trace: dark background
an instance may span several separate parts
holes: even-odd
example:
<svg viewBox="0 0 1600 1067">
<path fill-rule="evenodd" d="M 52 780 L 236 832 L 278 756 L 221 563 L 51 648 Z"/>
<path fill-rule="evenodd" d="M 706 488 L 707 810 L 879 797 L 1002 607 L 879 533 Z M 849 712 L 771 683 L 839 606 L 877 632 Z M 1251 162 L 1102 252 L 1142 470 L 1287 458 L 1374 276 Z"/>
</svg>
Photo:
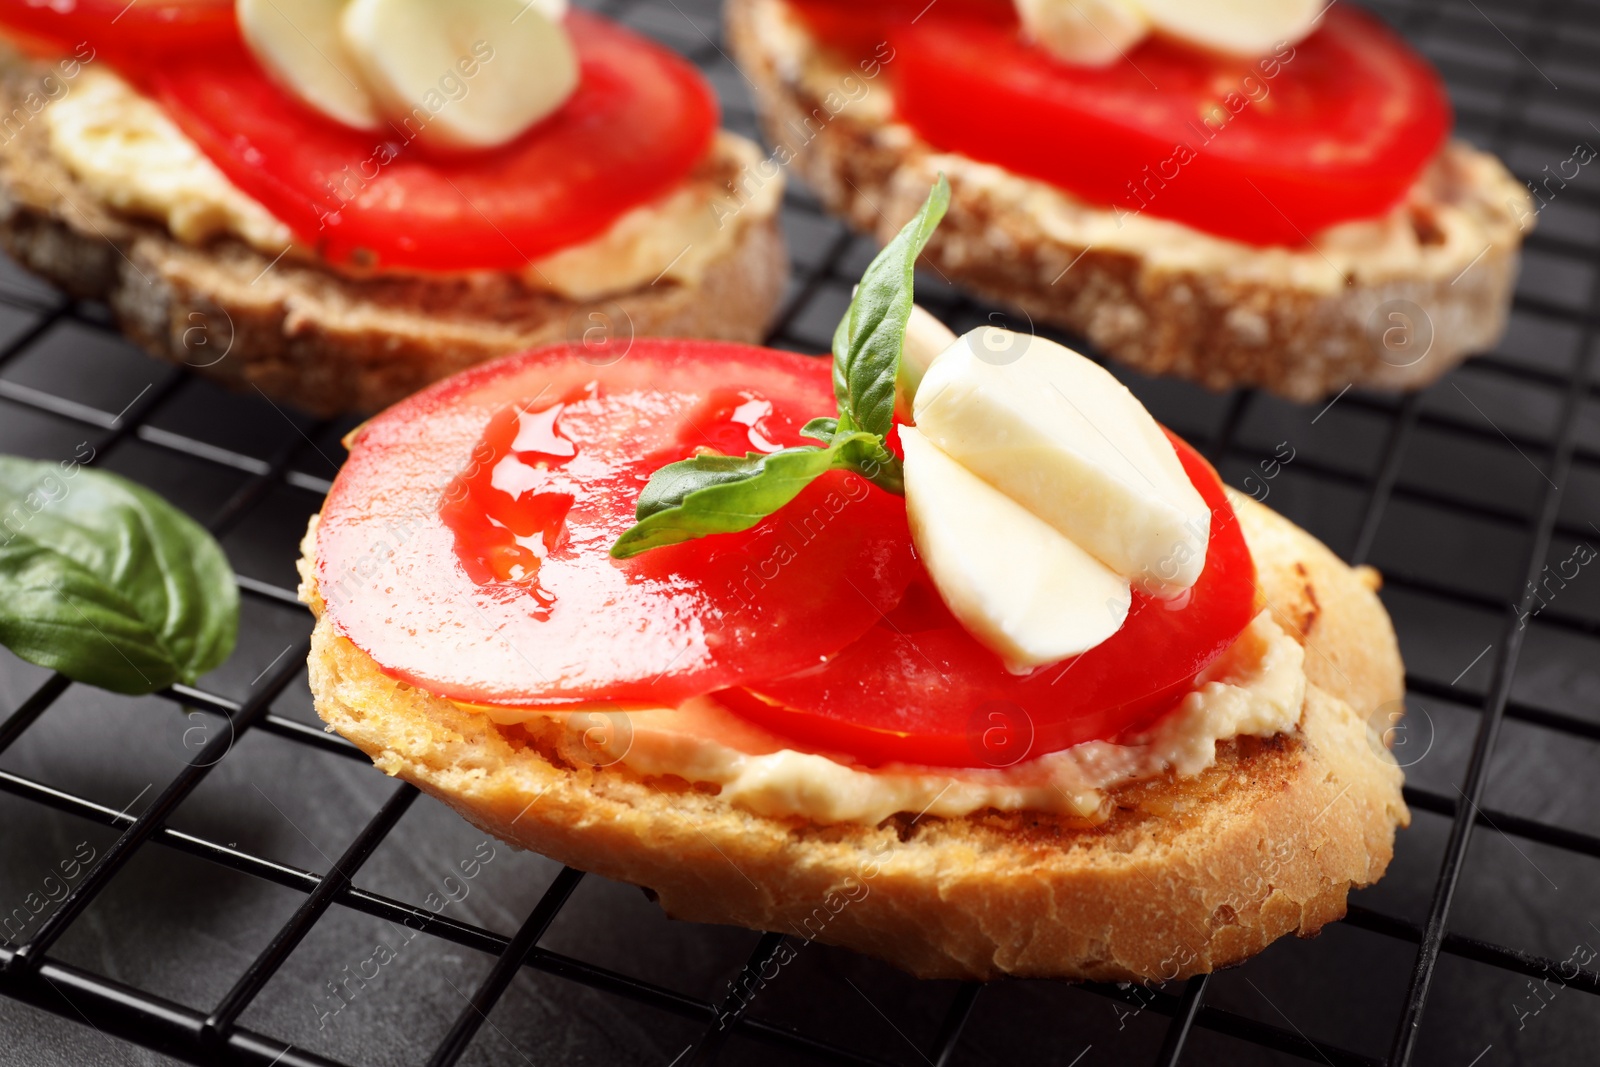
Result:
<svg viewBox="0 0 1600 1067">
<path fill-rule="evenodd" d="M 1596 740 L 1600 738 L 1600 566 L 1586 567 L 1519 636 L 1513 608 L 1539 562 L 1565 560 L 1579 540 L 1600 548 L 1600 394 L 1592 378 L 1600 220 L 1600 179 L 1585 169 L 1544 211 L 1528 246 L 1509 333 L 1500 346 L 1413 399 L 1350 392 L 1328 407 L 1129 378 L 1157 416 L 1207 449 L 1236 487 L 1286 441 L 1297 456 L 1270 484 L 1269 503 L 1345 555 L 1380 567 L 1410 673 L 1412 718 L 1404 739 L 1414 826 L 1402 833 L 1388 878 L 1353 897 L 1353 917 L 1310 941 L 1284 940 L 1245 966 L 1150 997 L 1032 980 L 977 986 L 915 981 L 870 959 L 811 944 L 763 990 L 721 1051 L 720 1063 L 884 1062 L 1116 1064 L 1158 1062 L 1174 1011 L 1201 998 L 1197 1021 L 1180 1052 L 1184 1063 L 1380 1062 L 1389 1052 L 1430 918 L 1446 933 L 1412 1062 L 1431 1065 L 1568 1064 L 1600 1061 L 1594 966 L 1571 987 L 1528 977 L 1600 941 Z M 7 265 L 0 269 L 0 451 L 61 460 L 85 440 L 103 445 L 102 466 L 150 484 L 202 521 L 214 522 L 246 587 L 240 650 L 202 689 L 240 703 L 277 688 L 269 720 L 248 731 L 173 814 L 168 833 L 141 847 L 52 949 L 49 958 L 206 1015 L 305 900 L 313 875 L 327 871 L 398 786 L 319 731 L 296 659 L 311 619 L 290 597 L 296 542 L 342 457 L 341 431 L 253 395 L 233 395 L 142 356 L 108 328 L 104 308 L 74 305 Z M 584 877 L 462 1057 L 471 1064 L 688 1064 L 731 980 L 762 942 L 755 932 L 670 922 L 635 888 Z M 424 1063 L 496 960 L 481 932 L 515 934 L 560 872 L 558 864 L 494 843 L 494 857 L 441 914 L 463 925 L 410 939 L 346 897 L 332 906 L 244 1012 L 239 1025 L 333 1059 L 372 1065 Z M 102 854 L 194 755 L 184 743 L 228 732 L 214 700 L 128 699 L 73 685 L 0 758 L 0 911 L 9 911 L 80 847 Z M 1469 0 L 1375 5 L 1441 67 L 1458 108 L 1458 135 L 1497 152 L 1524 178 L 1566 159 L 1579 141 L 1600 145 L 1600 8 L 1587 4 Z M 873 246 L 821 214 L 809 193 L 792 182 L 783 214 L 796 268 L 775 343 L 820 353 Z M 418 798 L 353 879 L 367 895 L 420 907 L 485 839 L 438 803 Z M 157 1064 L 171 1061 L 90 1027 L 71 1003 L 58 1016 L 0 997 L 0 1065 Z M 731 128 L 755 136 L 746 83 L 721 50 L 713 0 L 606 3 L 600 7 L 699 61 L 721 91 Z M 327 1018 L 327 985 L 371 955 L 380 939 L 400 951 L 344 1010 Z M 50 677 L 0 651 L 0 722 Z M 987 312 L 927 278 L 918 296 L 960 331 Z M 1434 906 L 1437 880 L 1459 856 L 1459 887 L 1449 911 Z M 1464 851 L 1448 849 L 1458 806 L 1480 814 Z"/>
</svg>

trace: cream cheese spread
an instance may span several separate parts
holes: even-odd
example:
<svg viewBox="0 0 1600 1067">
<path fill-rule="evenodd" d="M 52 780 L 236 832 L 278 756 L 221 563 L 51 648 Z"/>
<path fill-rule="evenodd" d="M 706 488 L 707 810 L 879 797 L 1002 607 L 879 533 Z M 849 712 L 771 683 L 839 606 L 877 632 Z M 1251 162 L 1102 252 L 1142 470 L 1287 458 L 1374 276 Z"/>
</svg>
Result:
<svg viewBox="0 0 1600 1067">
<path fill-rule="evenodd" d="M 1024 219 L 1050 242 L 1071 249 L 1117 250 L 1138 257 L 1152 274 L 1202 273 L 1215 276 L 1221 284 L 1285 286 L 1330 295 L 1356 285 L 1452 277 L 1487 244 L 1515 240 L 1520 218 L 1531 216 L 1529 193 L 1494 158 L 1482 153 L 1446 153 L 1447 168 L 1427 170 L 1400 204 L 1380 216 L 1342 223 L 1309 235 L 1305 247 L 1260 247 L 1229 240 L 1159 216 L 1161 179 L 1146 187 L 1148 211 L 1093 205 L 1054 185 L 958 154 L 937 151 L 895 116 L 893 92 L 881 83 L 866 83 L 814 38 L 797 10 L 782 0 L 763 0 L 752 11 L 757 35 L 776 60 L 777 75 L 812 100 L 821 101 L 832 121 L 856 123 L 871 130 L 872 145 L 908 156 L 896 173 L 895 184 L 904 183 L 908 203 L 920 203 L 933 174 L 944 171 L 954 185 L 988 202 L 998 217 Z M 1206 139 L 1198 138 L 1167 160 L 1151 160 L 1153 173 L 1169 168 L 1205 148 Z M 1013 236 L 997 223 L 992 232 L 993 247 L 971 250 L 974 256 L 1012 248 Z M 1048 277 L 1071 266 L 1075 252 L 1045 265 Z M 1420 238 L 1413 212 L 1421 212 L 1431 222 L 1428 240 Z M 1260 315 L 1241 305 L 1235 311 L 1242 323 L 1254 324 Z M 786 133 L 803 144 L 809 137 L 809 124 Z M 1482 196 L 1458 197 L 1457 189 L 1484 189 Z M 963 249 L 952 241 L 944 255 L 960 255 Z M 1229 136 L 1205 125 L 1206 138 Z"/>
<path fill-rule="evenodd" d="M 231 182 L 154 102 L 105 69 L 86 69 L 71 93 L 53 102 L 43 113 L 52 153 L 93 195 L 117 211 L 162 222 L 178 240 L 195 245 L 223 235 L 236 236 L 271 259 L 285 253 L 315 262 L 314 252 L 297 246 L 289 228 Z M 662 199 L 627 211 L 599 236 L 531 262 L 522 275 L 528 286 L 550 291 L 579 302 L 650 285 L 663 277 L 690 284 L 699 281 L 708 265 L 726 254 L 738 237 L 739 227 L 728 220 L 741 211 L 766 216 L 776 210 L 782 182 L 766 182 L 740 202 L 713 178 L 692 178 Z M 720 133 L 712 151 L 744 173 L 762 161 L 755 145 L 732 134 Z"/>
<path fill-rule="evenodd" d="M 84 70 L 72 92 L 53 102 L 43 113 L 52 153 L 103 203 L 122 213 L 164 221 L 173 236 L 186 243 L 200 243 L 220 233 L 233 233 L 258 249 L 271 248 L 274 256 L 293 241 L 291 231 L 257 202 L 239 191 L 187 136 L 183 134 L 155 102 L 134 91 L 123 79 L 99 67 Z"/>
<path fill-rule="evenodd" d="M 1109 788 L 1168 773 L 1181 777 L 1195 776 L 1215 763 L 1217 743 L 1241 736 L 1268 737 L 1297 728 L 1305 697 L 1304 649 L 1263 611 L 1200 677 L 1195 688 L 1148 731 L 1117 743 L 1094 741 L 1001 768 L 942 768 L 893 764 L 872 768 L 854 764 L 846 757 L 801 750 L 702 697 L 674 709 L 618 709 L 577 716 L 570 712 L 473 708 L 505 726 L 547 720 L 566 724 L 573 749 L 590 751 L 597 764 L 618 764 L 644 776 L 675 776 L 692 783 L 715 785 L 730 803 L 765 817 L 801 817 L 819 823 L 877 823 L 899 811 L 955 818 L 985 809 L 1042 811 L 1095 819 L 1103 815 Z M 596 713 L 610 720 L 598 731 Z"/>
</svg>

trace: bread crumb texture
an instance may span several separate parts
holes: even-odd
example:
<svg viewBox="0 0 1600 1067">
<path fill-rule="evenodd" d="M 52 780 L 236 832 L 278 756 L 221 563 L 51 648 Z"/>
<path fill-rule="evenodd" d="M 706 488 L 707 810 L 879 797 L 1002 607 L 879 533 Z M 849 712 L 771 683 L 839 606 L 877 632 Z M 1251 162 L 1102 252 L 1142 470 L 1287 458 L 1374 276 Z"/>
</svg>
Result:
<svg viewBox="0 0 1600 1067">
<path fill-rule="evenodd" d="M 1403 695 L 1400 661 L 1388 617 L 1372 592 L 1319 542 L 1265 508 L 1237 495 L 1233 500 L 1256 558 L 1264 597 L 1281 625 L 1306 646 L 1307 697 L 1297 732 L 1221 743 L 1217 765 L 1191 779 L 1157 778 L 1117 789 L 1111 816 L 1100 824 L 1039 813 L 984 811 L 957 820 L 901 813 L 875 826 L 818 824 L 753 814 L 731 805 L 708 787 L 668 776 L 643 778 L 619 766 L 592 768 L 563 751 L 560 730 L 502 725 L 390 678 L 331 625 L 316 592 L 313 520 L 301 560 L 302 595 L 319 615 L 308 670 L 318 713 L 384 770 L 440 798 L 485 831 L 573 866 L 649 888 L 674 918 L 773 930 L 874 954 L 922 977 L 987 978 L 1005 974 L 1099 980 L 1170 980 L 1243 960 L 1288 932 L 1309 936 L 1343 915 L 1348 890 L 1380 878 L 1391 856 L 1395 829 L 1410 822 L 1400 791 L 1402 776 L 1367 721 Z"/>
<path fill-rule="evenodd" d="M 1302 247 L 1256 247 L 1220 238 L 1153 215 L 1091 206 L 1049 184 L 934 148 L 894 117 L 885 63 L 871 78 L 816 42 L 787 0 L 726 0 L 727 37 L 734 58 L 756 87 L 758 109 L 769 140 L 819 194 L 827 207 L 859 230 L 886 241 L 915 214 L 940 171 L 951 181 L 952 207 L 928 245 L 927 258 L 943 275 L 983 297 L 1076 332 L 1103 352 L 1144 373 L 1175 375 L 1219 390 L 1251 384 L 1305 402 L 1353 384 L 1404 389 L 1424 387 L 1470 354 L 1493 346 L 1504 330 L 1523 235 L 1536 217 L 1529 191 L 1494 157 L 1456 141 L 1447 146 L 1389 215 L 1327 228 Z"/>
<path fill-rule="evenodd" d="M 106 301 L 124 333 L 148 352 L 241 390 L 257 389 L 317 414 L 379 410 L 442 378 L 487 359 L 552 343 L 607 344 L 602 362 L 639 336 L 677 336 L 755 342 L 763 337 L 787 282 L 788 264 L 778 220 L 780 177 L 734 211 L 722 204 L 723 191 L 759 154 L 752 144 L 724 134 L 689 183 L 706 191 L 704 226 L 717 230 L 719 252 L 702 258 L 692 250 L 683 257 L 696 268 L 685 278 L 667 272 L 654 282 L 583 300 L 551 291 L 531 274 L 489 271 L 432 274 L 336 272 L 293 253 L 276 258 L 225 232 L 236 223 L 263 241 L 269 237 L 211 204 L 175 217 L 190 241 L 178 238 L 138 197 L 101 198 L 51 151 L 50 123 L 26 107 L 48 66 L 27 60 L 0 42 L 0 115 L 26 115 L 0 137 L 0 245 L 19 263 L 78 297 Z M 94 92 L 107 81 L 85 73 L 65 87 L 63 101 Z M 598 286 L 592 263 L 582 268 L 584 286 Z"/>
</svg>

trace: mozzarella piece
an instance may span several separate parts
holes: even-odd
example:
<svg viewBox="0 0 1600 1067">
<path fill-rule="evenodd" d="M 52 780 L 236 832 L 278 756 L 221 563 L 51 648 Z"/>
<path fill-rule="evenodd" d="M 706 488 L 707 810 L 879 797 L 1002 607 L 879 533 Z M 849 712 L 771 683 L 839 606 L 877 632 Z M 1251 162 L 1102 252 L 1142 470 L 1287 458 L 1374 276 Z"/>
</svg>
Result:
<svg viewBox="0 0 1600 1067">
<path fill-rule="evenodd" d="M 1170 442 L 1140 402 L 1105 369 L 1056 342 L 984 327 L 968 333 L 932 362 L 914 401 L 914 419 L 921 433 L 948 456 L 1141 589 L 1158 596 L 1173 596 L 1192 586 L 1203 570 L 1210 530 L 1210 510 L 1185 473 Z"/>
<path fill-rule="evenodd" d="M 897 384 L 897 412 L 904 421 L 910 421 L 912 400 L 928 367 L 939 354 L 957 341 L 957 336 L 945 325 L 920 305 L 914 305 L 905 332 Z"/>
<path fill-rule="evenodd" d="M 379 128 L 378 112 L 340 35 L 339 22 L 346 0 L 237 0 L 236 13 L 242 36 L 249 48 L 273 78 L 308 105 L 347 126 L 367 130 Z"/>
<path fill-rule="evenodd" d="M 968 631 L 1018 673 L 1086 651 L 1113 635 L 1125 622 L 1131 599 L 1130 584 L 1013 500 L 994 489 L 929 442 L 915 427 L 901 427 L 908 520 L 917 551 L 947 606 Z"/>
<path fill-rule="evenodd" d="M 1311 33 L 1327 4 L 1324 0 L 1138 0 L 1156 30 L 1204 47 L 1245 57 L 1259 56 L 1271 52 L 1282 42 L 1294 43 Z"/>
<path fill-rule="evenodd" d="M 1150 31 L 1150 22 L 1138 5 L 1130 0 L 1016 0 L 1016 6 L 1025 34 L 1063 62 L 1088 66 L 1106 66 L 1120 58 Z"/>
<path fill-rule="evenodd" d="M 436 148 L 459 150 L 487 148 L 507 143 L 559 108 L 577 87 L 579 74 L 575 51 L 564 29 L 539 7 L 521 0 L 456 0 L 448 5 L 433 0 L 351 0 L 341 19 L 341 37 L 387 117 L 423 143 Z"/>
</svg>

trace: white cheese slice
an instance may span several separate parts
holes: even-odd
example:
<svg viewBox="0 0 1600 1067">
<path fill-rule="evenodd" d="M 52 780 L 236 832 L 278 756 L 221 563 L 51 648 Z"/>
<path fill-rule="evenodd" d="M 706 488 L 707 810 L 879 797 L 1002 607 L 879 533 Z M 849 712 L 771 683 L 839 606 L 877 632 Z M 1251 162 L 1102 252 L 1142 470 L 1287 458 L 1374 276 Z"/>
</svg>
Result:
<svg viewBox="0 0 1600 1067">
<path fill-rule="evenodd" d="M 897 411 L 904 421 L 910 421 L 912 401 L 923 377 L 935 358 L 956 341 L 957 337 L 948 327 L 920 305 L 913 305 L 904 336 L 902 355 L 897 382 Z"/>
<path fill-rule="evenodd" d="M 563 26 L 546 15 L 543 7 L 520 0 L 455 0 L 447 4 L 431 0 L 352 0 L 341 14 L 341 37 L 369 89 L 388 118 L 431 147 L 452 150 L 483 149 L 505 144 L 557 110 L 577 88 L 580 74 L 575 50 Z"/>
<path fill-rule="evenodd" d="M 340 35 L 339 24 L 346 0 L 237 0 L 236 11 L 242 37 L 252 52 L 276 80 L 310 106 L 344 124 L 361 130 L 377 130 L 380 124 L 376 108 Z"/>
<path fill-rule="evenodd" d="M 1187 477 L 1168 438 L 1138 400 L 1105 369 L 1056 342 L 985 327 L 968 333 L 936 359 L 925 374 L 913 404 L 916 428 L 945 454 L 1139 588 L 1158 596 L 1173 596 L 1192 586 L 1203 570 L 1210 530 L 1210 509 Z"/>
<path fill-rule="evenodd" d="M 1138 4 L 1129 0 L 1015 0 L 1025 35 L 1064 62 L 1087 66 L 1106 66 L 1122 57 L 1149 32 L 1150 22 Z"/>
<path fill-rule="evenodd" d="M 1106 66 L 1122 58 L 1152 31 L 1202 47 L 1244 57 L 1264 56 L 1285 43 L 1293 43 L 1312 33 L 1326 4 L 1325 0 L 1014 0 L 1025 35 L 1064 63 L 1087 66 Z"/>
<path fill-rule="evenodd" d="M 927 440 L 915 427 L 901 427 L 908 517 L 915 547 L 947 606 L 969 631 L 1018 673 L 1086 651 L 1113 635 L 1124 623 L 1130 606 L 1130 584 L 1019 504 L 992 488 Z"/>
<path fill-rule="evenodd" d="M 1312 32 L 1322 12 L 1330 5 L 1323 0 L 1137 0 L 1156 30 L 1200 46 L 1240 56 L 1251 57 L 1267 54 L 1283 43 L 1294 43 Z"/>
</svg>

